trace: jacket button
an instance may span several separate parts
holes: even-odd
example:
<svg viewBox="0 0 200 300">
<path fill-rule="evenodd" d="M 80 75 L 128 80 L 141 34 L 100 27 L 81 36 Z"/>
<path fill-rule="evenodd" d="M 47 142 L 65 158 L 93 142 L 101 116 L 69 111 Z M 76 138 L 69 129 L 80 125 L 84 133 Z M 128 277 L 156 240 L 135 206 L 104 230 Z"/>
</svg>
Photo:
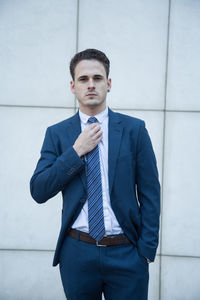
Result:
<svg viewBox="0 0 200 300">
<path fill-rule="evenodd" d="M 74 174 L 72 173 L 76 170 L 75 167 L 73 167 L 66 173 L 69 175 Z"/>
</svg>

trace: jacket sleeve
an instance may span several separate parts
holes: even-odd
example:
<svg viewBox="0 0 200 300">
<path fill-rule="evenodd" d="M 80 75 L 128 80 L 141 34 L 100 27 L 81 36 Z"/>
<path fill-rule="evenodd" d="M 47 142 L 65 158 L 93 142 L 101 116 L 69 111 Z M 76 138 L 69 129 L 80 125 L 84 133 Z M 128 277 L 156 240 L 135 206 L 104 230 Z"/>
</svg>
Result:
<svg viewBox="0 0 200 300">
<path fill-rule="evenodd" d="M 141 254 L 152 261 L 154 261 L 158 244 L 159 225 L 160 207 L 160 186 L 158 178 L 158 174 L 156 160 L 149 135 L 145 127 L 143 120 L 140 129 L 138 138 L 137 151 L 136 174 L 136 179 L 138 200 L 140 205 L 141 223 L 141 229 L 140 236 L 138 242 L 138 249 Z"/>
<path fill-rule="evenodd" d="M 73 178 L 78 173 L 83 169 L 85 165 L 84 161 L 80 158 L 72 146 L 71 146 L 63 153 L 59 156 L 55 145 L 53 139 L 51 131 L 51 127 L 49 127 L 46 132 L 45 137 L 41 151 L 41 155 L 33 175 L 30 181 L 30 186 L 31 194 L 35 201 L 39 203 L 43 203 L 54 196 L 66 186 Z"/>
</svg>

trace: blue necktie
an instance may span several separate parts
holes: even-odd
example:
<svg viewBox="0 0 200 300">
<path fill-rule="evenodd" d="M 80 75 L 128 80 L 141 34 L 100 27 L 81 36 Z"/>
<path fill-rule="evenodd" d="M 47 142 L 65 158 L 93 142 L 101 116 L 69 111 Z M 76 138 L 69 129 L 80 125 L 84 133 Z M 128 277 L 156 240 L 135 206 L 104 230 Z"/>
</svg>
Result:
<svg viewBox="0 0 200 300">
<path fill-rule="evenodd" d="M 100 241 L 105 234 L 104 217 L 103 212 L 102 189 L 101 174 L 98 144 L 92 151 L 87 154 L 87 178 L 88 200 L 88 215 L 89 229 L 89 233 L 96 241 Z M 98 120 L 94 117 L 90 117 L 88 120 L 89 123 L 94 123 Z"/>
</svg>

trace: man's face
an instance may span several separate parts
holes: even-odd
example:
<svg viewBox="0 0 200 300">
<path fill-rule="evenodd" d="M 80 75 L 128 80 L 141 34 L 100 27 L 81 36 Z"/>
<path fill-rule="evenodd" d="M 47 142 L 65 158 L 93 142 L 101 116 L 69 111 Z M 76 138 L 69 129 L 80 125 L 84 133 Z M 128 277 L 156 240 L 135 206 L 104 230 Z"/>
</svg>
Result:
<svg viewBox="0 0 200 300">
<path fill-rule="evenodd" d="M 107 79 L 105 69 L 102 63 L 96 60 L 81 60 L 77 65 L 75 69 L 75 73 L 74 80 L 70 82 L 72 92 L 76 95 L 79 103 L 80 110 L 87 114 L 91 111 L 95 110 L 96 113 L 100 112 L 104 110 L 106 106 L 106 96 L 108 91 L 111 87 L 111 79 Z"/>
</svg>

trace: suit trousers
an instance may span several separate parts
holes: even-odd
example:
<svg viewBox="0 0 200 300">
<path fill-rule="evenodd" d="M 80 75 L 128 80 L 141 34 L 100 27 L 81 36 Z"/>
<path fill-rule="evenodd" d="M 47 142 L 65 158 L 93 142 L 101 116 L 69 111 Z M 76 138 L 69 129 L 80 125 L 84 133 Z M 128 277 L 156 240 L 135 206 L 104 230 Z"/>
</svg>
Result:
<svg viewBox="0 0 200 300">
<path fill-rule="evenodd" d="M 105 300 L 147 300 L 148 294 L 149 267 L 146 259 L 138 253 L 138 248 L 131 244 L 123 244 L 115 246 L 98 246 L 66 236 L 60 254 L 60 272 L 63 286 L 67 300 L 98 300 L 102 299 L 102 293 L 104 294 Z"/>
</svg>

